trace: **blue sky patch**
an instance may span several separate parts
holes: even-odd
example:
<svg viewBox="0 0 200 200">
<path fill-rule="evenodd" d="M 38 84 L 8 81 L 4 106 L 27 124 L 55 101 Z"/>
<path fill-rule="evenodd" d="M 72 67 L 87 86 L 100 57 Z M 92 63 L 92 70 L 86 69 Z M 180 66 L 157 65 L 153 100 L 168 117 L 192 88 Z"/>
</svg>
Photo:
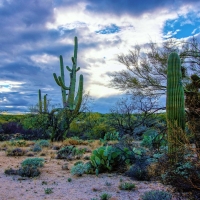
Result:
<svg viewBox="0 0 200 200">
<path fill-rule="evenodd" d="M 111 25 L 106 27 L 103 29 L 96 31 L 96 33 L 103 34 L 111 34 L 116 33 L 120 31 L 120 27 L 116 26 L 115 24 L 111 24 Z"/>
<path fill-rule="evenodd" d="M 192 35 L 194 35 L 200 32 L 200 18 L 198 18 L 195 16 L 191 14 L 189 14 L 185 17 L 183 16 L 179 16 L 179 18 L 172 20 L 167 20 L 163 29 L 163 32 L 164 38 L 176 38 L 178 39 L 188 37 Z"/>
</svg>

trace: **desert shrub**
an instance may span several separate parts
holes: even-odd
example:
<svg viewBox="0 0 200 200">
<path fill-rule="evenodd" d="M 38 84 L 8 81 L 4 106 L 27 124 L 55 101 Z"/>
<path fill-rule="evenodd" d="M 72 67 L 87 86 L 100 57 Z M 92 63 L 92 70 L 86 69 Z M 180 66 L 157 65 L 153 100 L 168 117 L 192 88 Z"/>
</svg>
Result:
<svg viewBox="0 0 200 200">
<path fill-rule="evenodd" d="M 119 132 L 107 132 L 104 136 L 103 140 L 106 141 L 119 140 Z"/>
<path fill-rule="evenodd" d="M 112 196 L 112 195 L 105 193 L 104 193 L 100 195 L 100 199 L 103 200 L 109 200 Z"/>
<path fill-rule="evenodd" d="M 72 175 L 82 176 L 87 170 L 87 165 L 84 164 L 84 163 L 81 163 L 74 165 L 71 169 L 70 171 Z"/>
<path fill-rule="evenodd" d="M 22 156 L 26 153 L 25 152 L 23 149 L 17 148 L 13 148 L 15 149 L 7 149 L 6 154 L 7 152 L 7 156 Z"/>
<path fill-rule="evenodd" d="M 44 164 L 44 159 L 42 158 L 35 157 L 37 158 L 28 158 L 23 161 L 22 160 L 21 166 L 24 167 L 28 166 L 31 167 L 42 167 Z"/>
<path fill-rule="evenodd" d="M 56 158 L 59 159 L 67 159 L 72 156 L 75 156 L 75 152 L 76 150 L 75 146 L 73 146 L 69 145 L 71 146 L 66 146 L 62 147 L 59 151 L 58 149 L 57 156 Z"/>
<path fill-rule="evenodd" d="M 47 140 L 39 140 L 39 142 L 38 140 L 36 144 L 40 145 L 42 147 L 49 147 L 50 146 L 50 142 Z"/>
<path fill-rule="evenodd" d="M 27 145 L 25 140 L 11 140 L 10 139 L 9 144 L 12 146 L 25 147 Z"/>
<path fill-rule="evenodd" d="M 39 169 L 35 166 L 26 165 L 26 166 L 21 167 L 18 171 L 18 175 L 22 176 L 23 177 L 36 177 L 40 175 L 40 173 Z"/>
<path fill-rule="evenodd" d="M 10 175 L 18 175 L 18 170 L 17 170 L 10 168 L 11 169 L 6 169 L 4 172 L 5 174 Z"/>
<path fill-rule="evenodd" d="M 172 195 L 168 192 L 157 190 L 151 190 L 153 191 L 146 192 L 141 196 L 142 200 L 170 200 L 172 199 Z"/>
<path fill-rule="evenodd" d="M 40 145 L 36 143 L 33 147 L 32 150 L 34 152 L 41 152 L 42 150 L 41 146 Z"/>
<path fill-rule="evenodd" d="M 136 188 L 135 184 L 127 182 L 122 182 L 121 184 L 120 182 L 119 188 L 122 190 L 134 190 Z"/>
<path fill-rule="evenodd" d="M 161 177 L 162 177 L 162 181 L 167 184 L 170 184 L 174 186 L 180 190 L 188 191 L 193 190 L 200 187 L 200 167 L 198 162 L 193 161 L 193 162 L 188 160 L 184 160 L 179 162 L 174 165 L 169 167 Z"/>
<path fill-rule="evenodd" d="M 64 146 L 65 145 L 87 145 L 88 143 L 88 142 L 81 139 L 77 137 L 71 137 L 66 139 L 63 141 Z"/>
</svg>

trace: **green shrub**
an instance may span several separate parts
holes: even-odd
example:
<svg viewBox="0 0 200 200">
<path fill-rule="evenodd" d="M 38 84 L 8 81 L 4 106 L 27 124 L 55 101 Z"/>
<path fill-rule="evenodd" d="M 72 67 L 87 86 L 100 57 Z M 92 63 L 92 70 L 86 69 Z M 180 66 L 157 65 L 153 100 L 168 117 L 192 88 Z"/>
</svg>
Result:
<svg viewBox="0 0 200 200">
<path fill-rule="evenodd" d="M 24 140 L 12 140 L 9 142 L 11 146 L 25 147 L 26 145 L 26 141 Z"/>
<path fill-rule="evenodd" d="M 23 161 L 22 160 L 21 166 L 24 167 L 28 166 L 31 167 L 42 167 L 44 164 L 44 159 L 43 158 L 39 158 L 35 157 L 37 158 L 28 158 Z"/>
<path fill-rule="evenodd" d="M 40 172 L 38 168 L 34 166 L 26 165 L 28 166 L 25 166 L 19 169 L 18 171 L 18 175 L 22 176 L 23 177 L 36 177 L 40 175 Z"/>
<path fill-rule="evenodd" d="M 120 183 L 119 188 L 122 190 L 134 190 L 135 188 L 135 184 L 127 182 L 122 182 L 124 183 Z"/>
<path fill-rule="evenodd" d="M 87 170 L 87 166 L 83 163 L 78 163 L 80 164 L 74 165 L 71 169 L 71 171 L 70 171 L 72 175 L 82 176 Z"/>
<path fill-rule="evenodd" d="M 151 190 L 153 191 L 146 192 L 141 196 L 142 200 L 170 200 L 172 199 L 172 195 L 169 193 L 164 191 L 156 190 Z"/>
<path fill-rule="evenodd" d="M 40 145 L 42 147 L 49 147 L 50 146 L 50 142 L 47 140 L 39 140 L 36 144 Z"/>
<path fill-rule="evenodd" d="M 33 147 L 32 150 L 34 152 L 41 152 L 42 150 L 41 146 L 40 145 L 36 143 Z"/>
<path fill-rule="evenodd" d="M 106 141 L 119 140 L 119 132 L 109 132 L 105 134 L 103 140 Z"/>
<path fill-rule="evenodd" d="M 102 193 L 104 194 L 101 194 L 100 199 L 103 200 L 108 200 L 113 196 L 111 195 L 106 193 Z"/>
<path fill-rule="evenodd" d="M 49 194 L 53 193 L 53 188 L 46 188 L 45 190 L 44 188 L 45 194 Z"/>
</svg>

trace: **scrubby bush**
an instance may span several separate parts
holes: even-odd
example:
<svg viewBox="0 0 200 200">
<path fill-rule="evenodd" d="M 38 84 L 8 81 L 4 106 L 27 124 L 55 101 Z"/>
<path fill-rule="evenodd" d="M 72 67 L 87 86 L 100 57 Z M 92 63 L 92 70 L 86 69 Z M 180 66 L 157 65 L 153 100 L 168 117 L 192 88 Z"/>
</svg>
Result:
<svg viewBox="0 0 200 200">
<path fill-rule="evenodd" d="M 84 164 L 84 163 L 81 163 L 74 165 L 71 169 L 70 171 L 72 175 L 82 176 L 86 171 L 87 173 L 88 168 L 87 165 Z"/>
<path fill-rule="evenodd" d="M 58 149 L 57 155 L 57 159 L 68 159 L 73 156 L 75 156 L 75 152 L 76 150 L 75 146 L 73 146 L 69 145 L 71 146 L 66 146 L 62 147 L 59 151 Z"/>
<path fill-rule="evenodd" d="M 146 192 L 141 196 L 142 200 L 170 200 L 172 199 L 172 195 L 168 192 L 157 190 L 151 190 L 153 191 Z"/>
<path fill-rule="evenodd" d="M 38 140 L 36 144 L 40 145 L 42 147 L 49 147 L 50 146 L 50 142 L 47 140 L 39 140 L 39 142 Z"/>
<path fill-rule="evenodd" d="M 35 157 L 37 158 L 28 158 L 23 161 L 22 160 L 21 166 L 24 167 L 28 166 L 31 167 L 42 167 L 44 164 L 44 159 L 42 158 Z"/>
<path fill-rule="evenodd" d="M 26 165 L 28 166 L 21 167 L 18 171 L 18 175 L 22 176 L 23 177 L 36 177 L 40 175 L 40 172 L 38 168 L 34 166 Z"/>
<path fill-rule="evenodd" d="M 23 149 L 17 148 L 13 148 L 15 149 L 7 149 L 6 154 L 7 152 L 7 156 L 22 156 L 26 153 L 25 152 Z"/>
<path fill-rule="evenodd" d="M 34 152 L 41 152 L 42 150 L 41 146 L 40 145 L 36 143 L 33 147 L 32 150 Z"/>
<path fill-rule="evenodd" d="M 127 182 L 122 182 L 121 184 L 120 182 L 119 188 L 122 190 L 134 190 L 136 188 L 135 184 Z"/>
</svg>

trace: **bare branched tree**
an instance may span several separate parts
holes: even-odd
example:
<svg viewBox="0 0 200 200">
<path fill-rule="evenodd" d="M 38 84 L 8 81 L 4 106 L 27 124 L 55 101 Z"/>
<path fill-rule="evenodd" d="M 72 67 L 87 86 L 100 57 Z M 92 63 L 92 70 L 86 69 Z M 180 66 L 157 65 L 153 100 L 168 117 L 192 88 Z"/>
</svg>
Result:
<svg viewBox="0 0 200 200">
<path fill-rule="evenodd" d="M 167 66 L 167 59 L 169 54 L 173 51 L 179 52 L 181 58 L 182 64 L 182 69 L 183 77 L 188 80 L 186 76 L 186 68 L 192 70 L 194 73 L 194 69 L 200 73 L 199 63 L 200 65 L 200 45 L 196 39 L 191 39 L 193 40 L 187 42 L 171 39 L 164 42 L 161 47 L 158 44 L 151 42 L 142 48 L 140 46 L 136 45 L 133 50 L 129 51 L 129 55 L 122 54 L 118 56 L 118 61 L 127 67 L 126 69 L 118 72 L 114 72 L 109 74 L 111 78 L 111 86 L 121 90 L 136 94 L 155 95 L 161 95 L 165 94 L 166 90 Z"/>
</svg>

